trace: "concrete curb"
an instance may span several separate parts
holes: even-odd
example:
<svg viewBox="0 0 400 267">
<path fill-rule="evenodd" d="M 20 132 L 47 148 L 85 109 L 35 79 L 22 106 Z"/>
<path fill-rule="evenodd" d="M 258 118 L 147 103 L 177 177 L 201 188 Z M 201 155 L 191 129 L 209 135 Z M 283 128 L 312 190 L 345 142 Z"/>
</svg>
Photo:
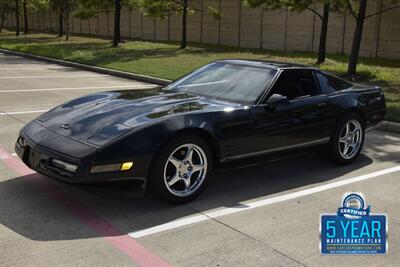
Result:
<svg viewBox="0 0 400 267">
<path fill-rule="evenodd" d="M 24 57 L 31 58 L 37 60 L 53 63 L 70 67 L 73 67 L 85 70 L 111 75 L 143 82 L 151 83 L 164 86 L 172 82 L 169 80 L 154 77 L 132 73 L 100 67 L 85 64 L 74 62 L 57 59 L 40 56 L 35 55 L 27 53 L 19 52 L 6 49 L 0 48 L 0 52 L 7 54 Z M 378 130 L 400 134 L 400 123 L 391 122 L 387 121 L 383 121 L 377 128 Z"/>
<path fill-rule="evenodd" d="M 377 129 L 382 131 L 394 133 L 400 134 L 400 123 L 393 122 L 387 121 L 383 121 L 382 124 L 381 122 L 377 128 Z"/>
<path fill-rule="evenodd" d="M 46 62 L 53 63 L 65 66 L 72 67 L 99 73 L 111 75 L 115 76 L 144 82 L 151 83 L 163 86 L 165 86 L 172 82 L 169 80 L 154 77 L 132 73 L 123 71 L 116 70 L 100 67 L 90 65 L 74 62 L 40 56 L 27 53 L 14 51 L 6 49 L 0 48 L 0 52 L 11 55 L 24 57 Z"/>
</svg>

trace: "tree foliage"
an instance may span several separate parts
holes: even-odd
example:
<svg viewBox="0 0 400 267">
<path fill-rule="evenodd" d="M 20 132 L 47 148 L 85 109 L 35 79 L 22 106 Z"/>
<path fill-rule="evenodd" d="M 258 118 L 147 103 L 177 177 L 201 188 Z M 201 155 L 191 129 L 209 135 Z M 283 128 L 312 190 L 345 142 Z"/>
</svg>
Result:
<svg viewBox="0 0 400 267">
<path fill-rule="evenodd" d="M 147 16 L 158 17 L 164 19 L 171 14 L 181 15 L 182 19 L 182 26 L 181 49 L 186 48 L 187 42 L 186 38 L 187 34 L 187 16 L 192 14 L 196 12 L 206 12 L 217 20 L 221 20 L 221 15 L 218 10 L 211 6 L 201 7 L 198 1 L 195 5 L 195 2 L 186 0 L 138 0 L 138 5 Z"/>
<path fill-rule="evenodd" d="M 260 7 L 264 9 L 271 10 L 275 10 L 279 9 L 286 8 L 290 11 L 297 12 L 311 11 L 313 13 L 321 20 L 321 28 L 319 44 L 317 64 L 320 64 L 324 62 L 326 57 L 326 44 L 328 28 L 329 19 L 329 15 L 331 11 L 340 11 L 345 5 L 344 0 L 246 0 L 247 4 L 251 7 Z M 323 8 L 322 12 L 317 8 L 322 5 Z"/>
<path fill-rule="evenodd" d="M 114 12 L 114 24 L 113 45 L 115 48 L 121 41 L 120 29 L 121 11 L 122 7 L 127 7 L 130 9 L 134 9 L 138 7 L 138 0 L 80 0 L 80 4 L 75 13 L 75 17 L 76 16 L 83 19 L 88 19 L 97 16 L 101 13 L 108 12 Z"/>
<path fill-rule="evenodd" d="M 115 10 L 115 4 L 116 0 L 80 0 L 79 6 L 75 13 L 76 16 L 83 19 L 88 19 L 96 16 L 100 14 L 101 13 L 107 12 L 111 12 Z M 133 9 L 137 8 L 137 0 L 120 0 L 121 6 L 124 6 Z"/>
<path fill-rule="evenodd" d="M 63 36 L 64 32 L 64 23 L 65 25 L 65 37 L 67 41 L 69 38 L 69 26 L 70 16 L 73 16 L 80 5 L 81 1 L 85 1 L 83 0 L 47 0 L 47 9 L 49 9 L 58 12 L 59 18 L 59 37 Z"/>
<path fill-rule="evenodd" d="M 356 21 L 356 25 L 354 33 L 351 51 L 349 60 L 348 69 L 347 73 L 349 77 L 353 77 L 356 75 L 356 71 L 358 62 L 360 49 L 362 41 L 363 30 L 365 21 L 367 19 L 386 12 L 390 11 L 394 9 L 400 8 L 400 1 L 392 0 L 388 6 L 381 5 L 379 11 L 368 14 L 367 11 L 368 0 L 340 0 L 345 3 L 350 13 L 355 20 Z"/>
<path fill-rule="evenodd" d="M 154 17 L 158 17 L 164 19 L 170 14 L 173 13 L 180 15 L 184 12 L 184 0 L 139 0 L 138 5 L 142 8 L 146 15 Z M 202 11 L 201 7 L 192 3 L 187 3 L 187 11 L 189 15 L 198 12 L 206 11 L 210 15 L 217 20 L 221 19 L 221 15 L 217 9 L 211 6 L 206 6 Z"/>
<path fill-rule="evenodd" d="M 342 9 L 345 5 L 347 1 L 341 0 L 246 0 L 246 3 L 251 7 L 263 7 L 264 9 L 271 10 L 281 9 L 283 6 L 288 8 L 291 11 L 299 12 L 303 12 L 307 10 L 321 14 L 313 5 L 321 5 L 328 4 L 331 6 L 331 10 L 338 11 Z"/>
</svg>

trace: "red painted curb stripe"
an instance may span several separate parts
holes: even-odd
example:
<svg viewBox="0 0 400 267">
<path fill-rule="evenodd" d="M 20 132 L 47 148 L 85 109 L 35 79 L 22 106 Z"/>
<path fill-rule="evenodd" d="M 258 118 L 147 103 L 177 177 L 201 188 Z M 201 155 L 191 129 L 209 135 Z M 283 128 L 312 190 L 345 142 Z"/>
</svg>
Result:
<svg viewBox="0 0 400 267">
<path fill-rule="evenodd" d="M 6 151 L 0 147 L 0 158 L 5 164 L 8 167 L 20 175 L 24 176 L 23 178 L 28 181 L 47 194 L 51 198 L 56 201 L 73 214 L 83 223 L 92 229 L 115 247 L 126 254 L 137 263 L 142 266 L 147 267 L 161 266 L 166 267 L 170 265 L 153 253 L 141 245 L 135 240 L 128 235 L 122 232 L 111 224 L 97 215 L 96 213 L 83 206 L 71 197 L 62 191 L 49 179 L 37 173 L 30 169 L 22 162 L 18 158 L 11 155 Z"/>
</svg>

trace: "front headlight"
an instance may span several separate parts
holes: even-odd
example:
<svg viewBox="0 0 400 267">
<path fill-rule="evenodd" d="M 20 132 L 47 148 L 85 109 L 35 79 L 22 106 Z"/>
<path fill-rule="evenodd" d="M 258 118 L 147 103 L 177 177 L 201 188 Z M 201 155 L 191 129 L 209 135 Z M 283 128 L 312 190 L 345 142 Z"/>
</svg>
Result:
<svg viewBox="0 0 400 267">
<path fill-rule="evenodd" d="M 116 164 L 101 165 L 93 166 L 91 169 L 91 173 L 97 173 L 110 172 L 125 171 L 130 170 L 133 166 L 133 162 L 125 162 Z"/>
</svg>

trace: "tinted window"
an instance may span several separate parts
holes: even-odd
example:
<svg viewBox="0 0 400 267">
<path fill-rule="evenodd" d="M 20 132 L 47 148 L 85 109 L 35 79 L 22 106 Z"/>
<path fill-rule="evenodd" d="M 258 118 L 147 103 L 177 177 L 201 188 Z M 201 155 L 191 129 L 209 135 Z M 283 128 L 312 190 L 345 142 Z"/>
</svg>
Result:
<svg viewBox="0 0 400 267">
<path fill-rule="evenodd" d="M 290 100 L 302 97 L 311 96 L 319 94 L 315 81 L 314 76 L 311 70 L 285 70 L 280 76 L 272 91 L 270 95 L 274 94 L 278 94 L 286 96 Z"/>
<path fill-rule="evenodd" d="M 316 72 L 321 88 L 327 93 L 331 93 L 337 91 L 338 91 L 352 87 L 351 83 L 334 76 L 323 72 Z"/>
<path fill-rule="evenodd" d="M 265 90 L 275 76 L 277 71 L 273 69 L 258 68 L 219 62 L 210 64 L 192 73 L 168 86 L 167 89 L 182 91 L 218 98 L 241 102 L 249 102 L 253 103 Z"/>
</svg>

